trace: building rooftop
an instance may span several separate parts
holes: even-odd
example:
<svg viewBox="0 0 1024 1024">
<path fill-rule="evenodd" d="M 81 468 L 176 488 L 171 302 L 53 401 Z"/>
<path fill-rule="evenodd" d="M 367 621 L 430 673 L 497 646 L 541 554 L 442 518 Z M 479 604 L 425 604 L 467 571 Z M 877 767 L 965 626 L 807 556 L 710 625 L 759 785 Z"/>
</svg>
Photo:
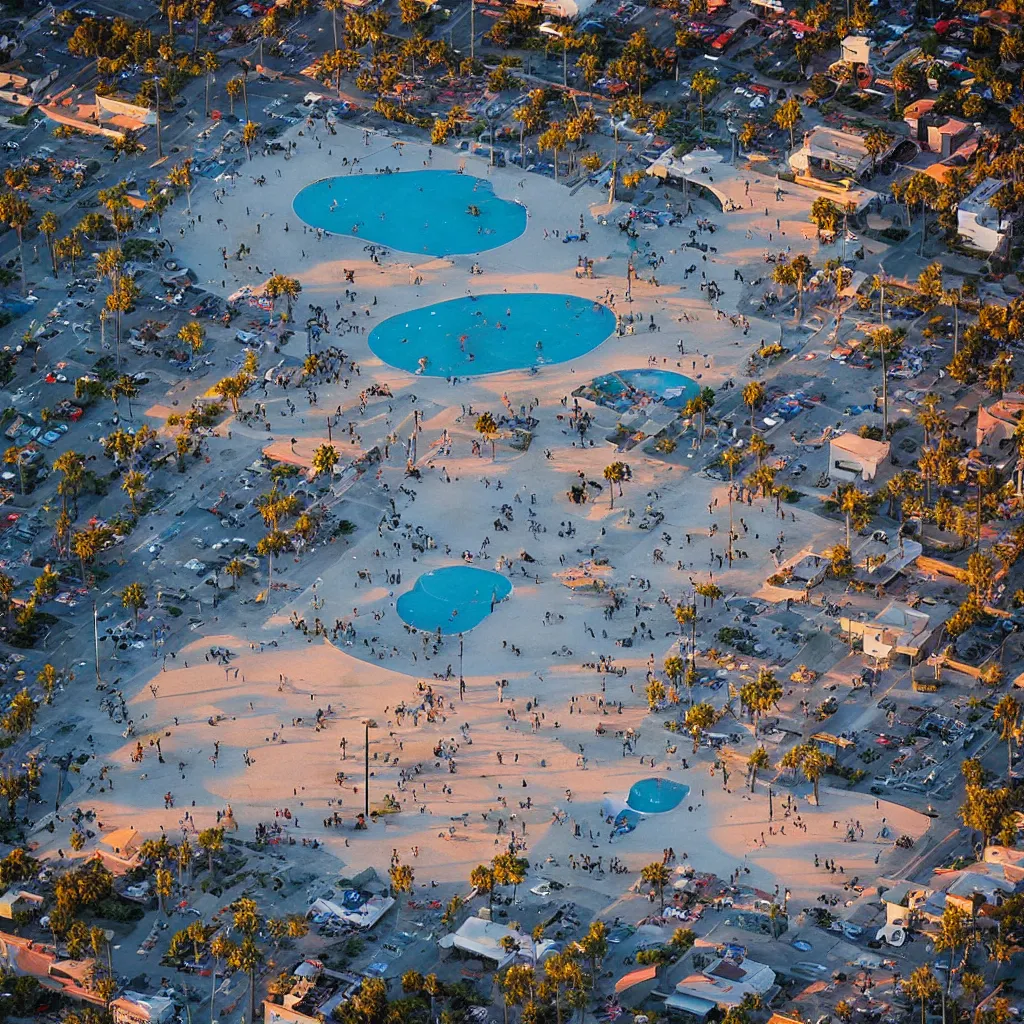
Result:
<svg viewBox="0 0 1024 1024">
<path fill-rule="evenodd" d="M 981 212 L 989 207 L 992 197 L 1004 187 L 1005 182 L 994 178 L 988 178 L 980 184 L 966 197 L 959 202 L 958 207 L 960 212 L 974 213 Z"/>
<path fill-rule="evenodd" d="M 838 449 L 858 458 L 877 462 L 887 458 L 891 447 L 888 442 L 878 441 L 848 432 L 831 438 L 830 442 L 832 446 Z"/>
</svg>

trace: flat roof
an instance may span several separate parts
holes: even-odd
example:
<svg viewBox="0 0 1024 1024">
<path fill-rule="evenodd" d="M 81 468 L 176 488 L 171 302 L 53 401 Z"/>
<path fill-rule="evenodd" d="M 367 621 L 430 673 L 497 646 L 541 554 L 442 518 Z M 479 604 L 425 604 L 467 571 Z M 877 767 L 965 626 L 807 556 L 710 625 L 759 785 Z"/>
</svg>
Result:
<svg viewBox="0 0 1024 1024">
<path fill-rule="evenodd" d="M 830 444 L 835 447 L 852 455 L 877 461 L 885 458 L 890 450 L 889 442 L 877 441 L 853 433 L 847 432 L 830 438 Z"/>
</svg>

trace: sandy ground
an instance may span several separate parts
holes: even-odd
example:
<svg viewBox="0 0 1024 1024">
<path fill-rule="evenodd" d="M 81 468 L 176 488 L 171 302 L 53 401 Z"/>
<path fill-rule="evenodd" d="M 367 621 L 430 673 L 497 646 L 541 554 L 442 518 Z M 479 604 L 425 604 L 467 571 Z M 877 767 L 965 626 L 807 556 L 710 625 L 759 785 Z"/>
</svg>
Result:
<svg viewBox="0 0 1024 1024">
<path fill-rule="evenodd" d="M 636 869 L 671 846 L 702 870 L 750 869 L 747 880 L 769 891 L 778 884 L 803 899 L 860 873 L 883 872 L 891 841 L 874 841 L 884 818 L 894 834 L 922 835 L 929 821 L 911 811 L 846 792 L 824 791 L 819 809 L 797 788 L 796 805 L 807 830 L 780 816 L 787 789 L 776 790 L 774 825 L 763 785 L 751 796 L 735 774 L 726 793 L 706 751 L 691 758 L 689 738 L 670 734 L 647 712 L 643 691 L 648 664 L 659 667 L 676 639 L 670 607 L 712 568 L 727 594 L 754 594 L 771 568 L 768 548 L 783 543 L 785 556 L 808 544 L 826 546 L 839 529 L 799 509 L 780 521 L 771 503 L 738 507 L 745 557 L 722 571 L 708 556 L 725 552 L 726 488 L 689 470 L 685 452 L 670 464 L 629 453 L 633 478 L 612 510 L 605 496 L 581 508 L 564 499 L 578 473 L 597 481 L 611 457 L 603 438 L 616 422 L 611 410 L 593 409 L 595 447 L 577 446 L 560 399 L 594 375 L 649 363 L 687 373 L 714 387 L 737 377 L 751 344 L 780 333 L 775 321 L 753 322 L 749 336 L 710 310 L 695 274 L 683 283 L 684 267 L 697 262 L 725 291 L 722 309 L 735 309 L 741 286 L 731 272 L 764 273 L 761 252 L 780 243 L 813 251 L 806 196 L 764 199 L 760 180 L 753 187 L 762 205 L 726 216 L 695 203 L 693 215 L 715 220 L 717 254 L 672 249 L 687 236 L 678 229 L 640 233 L 666 261 L 656 272 L 662 287 L 635 283 L 632 310 L 654 314 L 663 331 L 610 339 L 585 357 L 531 374 L 513 372 L 451 384 L 385 367 L 368 351 L 365 332 L 328 336 L 362 367 L 355 388 L 317 386 L 321 410 L 347 409 L 334 438 L 363 450 L 394 431 L 407 440 L 415 407 L 425 414 L 417 442 L 422 481 L 406 481 L 402 445 L 394 445 L 378 479 L 361 481 L 346 498 L 374 523 L 394 497 L 402 524 L 393 532 L 362 528 L 344 545 L 319 547 L 298 564 L 282 558 L 279 572 L 294 589 L 273 594 L 271 609 L 257 611 L 226 592 L 209 635 L 162 664 L 146 655 L 122 683 L 145 755 L 140 764 L 129 759 L 136 742 L 87 708 L 97 752 L 68 805 L 96 805 L 104 830 L 129 824 L 145 833 L 207 825 L 229 803 L 247 839 L 258 821 L 285 824 L 287 834 L 324 842 L 336 868 L 386 867 L 393 850 L 415 867 L 419 879 L 455 880 L 506 846 L 511 828 L 544 873 L 569 876 L 568 856 L 619 857 Z M 363 238 L 305 235 L 289 206 L 301 186 L 339 168 L 341 154 L 357 155 L 364 167 L 422 167 L 427 151 L 409 143 L 400 155 L 386 139 L 343 126 L 321 148 L 304 136 L 292 161 L 257 157 L 220 204 L 204 181 L 191 200 L 197 228 L 174 237 L 176 254 L 214 291 L 259 284 L 274 269 L 300 277 L 305 302 L 333 309 L 346 287 L 340 270 L 356 269 L 354 312 L 369 328 L 394 313 L 473 291 L 553 290 L 595 299 L 624 289 L 626 238 L 589 217 L 603 195 L 587 186 L 574 196 L 551 181 L 438 150 L 431 164 L 491 177 L 498 196 L 521 198 L 531 213 L 524 236 L 481 256 L 416 262 L 419 286 L 401 254 L 381 268 L 367 261 Z M 504 555 L 516 592 L 464 640 L 465 699 L 459 699 L 459 640 L 448 636 L 436 651 L 405 629 L 394 603 L 423 570 L 460 563 L 463 551 L 489 569 Z M 605 793 L 620 799 L 637 779 L 662 772 L 692 787 L 682 806 L 611 842 L 599 809 Z M 500 410 L 503 393 L 517 406 L 536 400 L 539 424 L 529 451 L 520 454 L 499 441 L 496 458 L 471 455 L 476 410 Z M 310 413 L 300 390 L 268 397 L 274 436 L 232 422 L 233 444 L 320 440 L 324 415 Z M 625 606 L 609 621 L 599 597 L 570 592 L 554 574 L 592 555 L 607 558 Z M 403 808 L 360 833 L 351 827 L 363 803 L 363 720 L 371 718 L 371 805 L 392 794 Z M 339 648 L 293 630 L 291 616 L 352 621 L 357 639 Z M 433 719 L 396 718 L 396 706 L 418 707 L 428 686 L 445 702 Z M 363 416 L 353 407 L 355 392 L 375 381 L 389 383 L 395 398 L 372 400 Z M 588 246 L 566 245 L 543 231 L 575 228 L 582 214 L 593 228 Z M 224 272 L 216 248 L 245 241 L 252 254 Z M 596 280 L 575 279 L 577 254 L 596 259 Z M 624 678 L 585 668 L 601 655 L 615 658 Z M 203 656 L 220 645 L 240 653 L 226 669 Z M 437 545 L 420 556 L 409 545 L 417 526 Z M 814 854 L 844 866 L 844 875 L 813 871 Z M 648 507 L 666 515 L 655 530 L 638 529 Z M 492 531 L 504 503 L 514 508 L 508 532 Z M 628 757 L 615 734 L 628 728 L 640 734 Z M 845 843 L 847 822 L 863 825 L 863 841 Z M 96 779 L 101 764 L 112 764 L 113 792 Z M 455 772 L 434 751 L 439 742 L 454 750 Z M 451 455 L 437 454 L 443 430 L 451 435 Z M 399 773 L 420 768 L 402 790 Z M 620 881 L 609 875 L 601 883 L 613 894 Z M 323 826 L 337 810 L 345 827 Z M 302 407 L 282 417 L 287 397 Z M 697 695 L 724 702 L 725 690 Z M 415 499 L 398 488 L 412 482 Z"/>
</svg>

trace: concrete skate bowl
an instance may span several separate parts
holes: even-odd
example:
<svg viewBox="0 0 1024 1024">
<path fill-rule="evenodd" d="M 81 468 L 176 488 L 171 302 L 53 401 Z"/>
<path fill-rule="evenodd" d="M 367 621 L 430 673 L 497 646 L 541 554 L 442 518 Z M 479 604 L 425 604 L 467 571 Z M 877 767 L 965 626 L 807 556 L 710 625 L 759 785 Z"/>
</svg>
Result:
<svg viewBox="0 0 1024 1024">
<path fill-rule="evenodd" d="M 643 813 L 661 813 L 673 810 L 685 799 L 689 792 L 689 786 L 668 779 L 652 777 L 640 780 L 631 787 L 627 799 L 627 804 L 632 810 Z"/>
<path fill-rule="evenodd" d="M 305 186 L 293 199 L 293 211 L 306 225 L 340 235 L 350 235 L 366 241 L 412 254 L 436 256 L 463 255 L 493 250 L 519 237 L 526 230 L 527 214 L 525 206 L 495 196 L 490 181 L 454 171 L 423 170 L 380 174 L 353 174 L 322 179 Z"/>
<path fill-rule="evenodd" d="M 563 294 L 539 293 L 501 293 L 455 299 L 422 307 L 387 319 L 372 331 L 367 341 L 371 350 L 386 364 L 417 374 L 439 377 L 484 375 L 512 370 L 531 369 L 572 360 L 595 349 L 614 332 L 615 318 L 609 309 L 591 300 Z"/>
<path fill-rule="evenodd" d="M 620 412 L 626 412 L 637 406 L 651 407 L 660 404 L 670 409 L 677 410 L 684 408 L 689 400 L 699 395 L 700 387 L 698 383 L 685 375 L 670 371 L 654 368 L 618 370 L 598 377 L 583 387 L 580 393 L 585 397 Z"/>
<path fill-rule="evenodd" d="M 398 615 L 408 624 L 419 630 L 435 632 L 439 629 L 444 634 L 455 634 L 471 630 L 485 620 L 500 602 L 508 598 L 513 590 L 512 584 L 500 573 L 467 565 L 446 567 L 428 572 L 419 577 L 411 590 L 400 596 L 397 602 Z"/>
</svg>

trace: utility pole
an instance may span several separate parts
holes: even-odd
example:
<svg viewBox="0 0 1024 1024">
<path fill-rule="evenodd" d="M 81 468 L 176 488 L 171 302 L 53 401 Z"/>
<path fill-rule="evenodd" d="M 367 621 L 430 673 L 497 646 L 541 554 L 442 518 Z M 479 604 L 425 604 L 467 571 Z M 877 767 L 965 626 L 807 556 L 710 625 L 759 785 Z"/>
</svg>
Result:
<svg viewBox="0 0 1024 1024">
<path fill-rule="evenodd" d="M 475 0 L 470 0 L 470 59 L 475 60 Z"/>
<path fill-rule="evenodd" d="M 163 158 L 162 143 L 161 121 L 160 104 L 159 79 L 154 77 L 154 84 L 156 92 L 156 122 L 157 144 L 157 154 L 158 158 Z"/>
<path fill-rule="evenodd" d="M 100 665 L 100 656 L 98 642 L 98 612 L 96 603 L 94 598 L 93 605 L 94 645 L 96 685 L 99 689 L 102 685 Z"/>
<path fill-rule="evenodd" d="M 888 434 L 887 374 L 884 330 L 884 318 L 885 312 L 884 307 L 885 275 L 879 275 L 880 287 L 880 346 L 879 344 L 882 375 L 882 392 L 883 440 L 887 438 Z"/>
<path fill-rule="evenodd" d="M 369 810 L 370 806 L 369 799 L 369 765 L 370 761 L 369 750 L 369 730 L 371 727 L 376 728 L 376 721 L 371 719 L 363 719 L 365 740 L 364 751 L 364 816 L 369 819 Z"/>
</svg>

